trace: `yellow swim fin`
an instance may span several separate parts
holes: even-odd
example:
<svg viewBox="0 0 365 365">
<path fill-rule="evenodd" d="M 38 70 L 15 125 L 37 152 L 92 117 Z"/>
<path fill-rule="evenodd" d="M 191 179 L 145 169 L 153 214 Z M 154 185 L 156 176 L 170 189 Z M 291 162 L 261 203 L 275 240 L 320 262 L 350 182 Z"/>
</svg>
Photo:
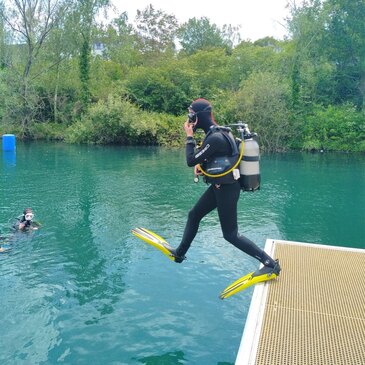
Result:
<svg viewBox="0 0 365 365">
<path fill-rule="evenodd" d="M 167 241 L 160 236 L 153 232 L 144 228 L 138 227 L 140 228 L 136 228 L 132 229 L 131 233 L 145 242 L 151 245 L 159 250 L 171 260 L 177 262 L 181 262 L 186 257 L 182 258 L 178 257 L 174 254 L 175 250 L 169 245 Z"/>
<path fill-rule="evenodd" d="M 255 284 L 275 279 L 279 274 L 281 269 L 279 264 L 277 261 L 277 265 L 273 268 L 268 267 L 264 266 L 264 267 L 254 272 L 252 272 L 240 278 L 227 287 L 222 291 L 220 295 L 220 299 L 225 299 Z"/>
</svg>

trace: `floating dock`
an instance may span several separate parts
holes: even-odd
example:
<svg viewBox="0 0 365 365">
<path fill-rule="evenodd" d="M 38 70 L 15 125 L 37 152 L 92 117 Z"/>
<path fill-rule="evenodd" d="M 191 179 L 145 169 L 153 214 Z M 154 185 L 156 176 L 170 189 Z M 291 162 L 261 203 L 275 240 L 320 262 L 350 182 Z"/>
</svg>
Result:
<svg viewBox="0 0 365 365">
<path fill-rule="evenodd" d="M 365 365 L 365 250 L 277 240 L 266 240 L 265 251 L 281 261 L 282 272 L 278 279 L 263 284 L 259 284 L 255 287 L 245 327 L 235 365 Z"/>
</svg>

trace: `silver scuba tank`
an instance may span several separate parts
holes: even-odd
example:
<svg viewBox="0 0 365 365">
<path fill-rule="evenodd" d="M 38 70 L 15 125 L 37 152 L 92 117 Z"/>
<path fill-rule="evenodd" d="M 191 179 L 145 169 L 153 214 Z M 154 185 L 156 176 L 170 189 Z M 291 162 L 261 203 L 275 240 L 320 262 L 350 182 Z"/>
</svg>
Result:
<svg viewBox="0 0 365 365">
<path fill-rule="evenodd" d="M 254 138 L 255 134 L 251 134 L 246 123 L 245 125 L 243 137 L 244 149 L 242 158 L 239 166 L 240 174 L 240 185 L 242 190 L 247 191 L 254 191 L 259 189 L 261 180 L 260 171 L 260 167 L 259 163 L 260 159 L 260 154 L 258 142 Z"/>
</svg>

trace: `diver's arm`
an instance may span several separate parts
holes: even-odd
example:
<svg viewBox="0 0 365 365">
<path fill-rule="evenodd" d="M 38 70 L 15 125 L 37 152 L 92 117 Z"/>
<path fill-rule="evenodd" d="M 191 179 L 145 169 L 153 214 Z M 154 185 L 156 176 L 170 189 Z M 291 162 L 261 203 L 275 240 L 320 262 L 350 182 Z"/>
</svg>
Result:
<svg viewBox="0 0 365 365">
<path fill-rule="evenodd" d="M 212 155 L 216 152 L 220 145 L 220 142 L 215 135 L 210 135 L 204 142 L 200 149 L 195 149 L 196 144 L 192 137 L 187 137 L 186 144 L 186 159 L 188 167 L 192 167 L 203 162 Z"/>
<path fill-rule="evenodd" d="M 37 230 L 41 227 L 41 224 L 37 221 L 32 221 L 32 229 Z"/>
<path fill-rule="evenodd" d="M 186 140 L 186 157 L 187 165 L 190 167 L 196 166 L 196 165 L 201 163 L 214 153 L 219 145 L 219 140 L 217 144 L 216 138 L 212 135 L 205 139 L 203 145 L 197 151 L 196 147 L 196 143 L 193 137 L 194 131 L 193 129 L 196 123 L 191 123 L 187 120 L 184 124 L 184 129 L 187 137 Z"/>
<path fill-rule="evenodd" d="M 16 227 L 20 230 L 23 230 L 26 226 L 26 224 L 22 222 L 19 222 L 18 226 Z"/>
<path fill-rule="evenodd" d="M 33 220 L 32 222 L 26 221 L 22 221 L 24 222 L 19 222 L 18 227 L 17 225 L 18 230 L 22 230 L 22 231 L 28 228 L 28 229 L 32 229 L 35 227 L 33 226 L 34 222 Z M 35 228 L 35 229 L 39 229 L 37 228 Z"/>
</svg>

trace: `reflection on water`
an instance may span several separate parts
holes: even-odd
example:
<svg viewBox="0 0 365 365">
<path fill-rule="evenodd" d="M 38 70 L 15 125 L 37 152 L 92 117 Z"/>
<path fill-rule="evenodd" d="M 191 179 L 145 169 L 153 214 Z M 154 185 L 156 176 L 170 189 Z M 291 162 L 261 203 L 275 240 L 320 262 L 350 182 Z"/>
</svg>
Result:
<svg viewBox="0 0 365 365">
<path fill-rule="evenodd" d="M 233 364 L 237 352 L 253 288 L 223 302 L 218 299 L 219 292 L 236 278 L 256 268 L 257 263 L 224 241 L 215 212 L 206 217 L 183 265 L 176 265 L 152 248 L 130 234 L 131 227 L 144 226 L 158 232 L 175 246 L 180 240 L 188 211 L 206 187 L 203 183 L 193 184 L 193 172 L 185 167 L 184 152 L 153 148 L 98 147 L 40 143 L 22 144 L 17 145 L 16 165 L 1 158 L 0 195 L 0 234 L 12 248 L 10 252 L 0 254 L 0 306 L 4 314 L 0 332 L 2 340 L 1 364 L 167 364 Z M 240 231 L 263 247 L 267 238 L 285 239 L 364 248 L 365 158 L 345 155 L 290 154 L 262 156 L 262 190 L 253 194 L 242 194 L 239 210 Z M 8 222 L 28 206 L 32 207 L 43 228 L 33 234 L 11 233 Z"/>
<path fill-rule="evenodd" d="M 13 151 L 2 151 L 3 164 L 4 164 L 5 169 L 8 169 L 16 166 L 16 152 L 15 150 Z"/>
<path fill-rule="evenodd" d="M 184 353 L 181 351 L 178 351 L 174 352 L 170 352 L 160 356 L 150 356 L 140 359 L 138 359 L 139 362 L 145 365 L 171 365 L 188 364 L 188 363 L 184 357 Z"/>
</svg>

